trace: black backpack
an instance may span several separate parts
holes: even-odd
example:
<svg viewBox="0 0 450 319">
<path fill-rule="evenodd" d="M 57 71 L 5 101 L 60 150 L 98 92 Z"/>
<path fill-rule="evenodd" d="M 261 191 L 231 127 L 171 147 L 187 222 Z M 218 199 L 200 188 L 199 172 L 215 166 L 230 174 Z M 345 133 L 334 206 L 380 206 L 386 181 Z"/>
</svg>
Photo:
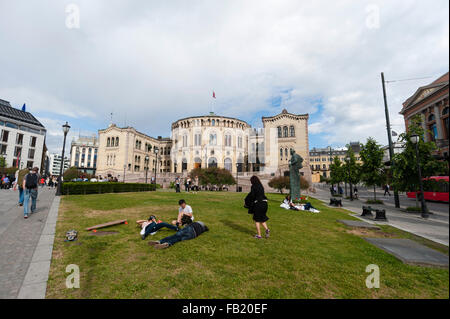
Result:
<svg viewBox="0 0 450 319">
<path fill-rule="evenodd" d="M 28 189 L 32 189 L 37 188 L 38 177 L 37 174 L 35 174 L 29 173 L 28 175 L 27 173 L 25 187 Z"/>
</svg>

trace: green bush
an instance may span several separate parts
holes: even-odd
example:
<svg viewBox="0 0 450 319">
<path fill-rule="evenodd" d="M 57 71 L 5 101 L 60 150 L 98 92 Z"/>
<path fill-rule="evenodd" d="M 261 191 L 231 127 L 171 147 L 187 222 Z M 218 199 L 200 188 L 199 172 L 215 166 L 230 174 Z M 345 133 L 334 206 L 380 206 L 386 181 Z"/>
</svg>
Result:
<svg viewBox="0 0 450 319">
<path fill-rule="evenodd" d="M 409 207 L 408 208 L 407 206 L 406 211 L 416 212 L 420 212 L 421 211 L 421 207 L 411 206 Z"/>
<path fill-rule="evenodd" d="M 114 193 L 132 192 L 155 191 L 155 184 L 130 183 L 108 182 L 66 182 L 62 184 L 62 194 L 67 195 L 71 195 L 84 194 L 82 195 L 91 194 Z"/>
<path fill-rule="evenodd" d="M 370 199 L 365 202 L 368 204 L 383 204 L 383 201 L 379 200 Z"/>
</svg>

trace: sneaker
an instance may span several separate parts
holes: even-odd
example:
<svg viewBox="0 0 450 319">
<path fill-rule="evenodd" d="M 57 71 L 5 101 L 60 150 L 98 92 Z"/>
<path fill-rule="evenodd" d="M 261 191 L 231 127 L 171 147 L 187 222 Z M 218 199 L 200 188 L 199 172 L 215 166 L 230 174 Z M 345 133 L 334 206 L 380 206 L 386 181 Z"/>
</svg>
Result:
<svg viewBox="0 0 450 319">
<path fill-rule="evenodd" d="M 270 231 L 268 228 L 265 232 L 265 237 L 268 238 L 270 237 Z"/>
<path fill-rule="evenodd" d="M 263 238 L 259 235 L 255 235 L 254 238 L 259 239 Z"/>
<path fill-rule="evenodd" d="M 150 241 L 149 240 L 148 245 L 153 246 L 160 244 L 160 242 L 158 241 Z"/>
<path fill-rule="evenodd" d="M 145 240 L 146 236 L 145 235 L 141 235 L 141 239 L 144 240 Z"/>
<path fill-rule="evenodd" d="M 18 203 L 19 206 L 23 206 L 23 203 Z"/>
<path fill-rule="evenodd" d="M 28 217 L 28 215 L 24 215 L 24 219 L 27 219 Z"/>
<path fill-rule="evenodd" d="M 164 244 L 160 244 L 154 245 L 155 250 L 156 249 L 165 249 L 169 247 L 169 244 L 167 243 L 162 243 Z"/>
</svg>

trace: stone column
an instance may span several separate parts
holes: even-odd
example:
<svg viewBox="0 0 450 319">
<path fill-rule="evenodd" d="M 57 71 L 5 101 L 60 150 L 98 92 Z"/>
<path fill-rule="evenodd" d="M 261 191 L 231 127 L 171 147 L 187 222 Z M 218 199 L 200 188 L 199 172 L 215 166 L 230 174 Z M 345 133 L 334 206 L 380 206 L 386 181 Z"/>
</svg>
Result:
<svg viewBox="0 0 450 319">
<path fill-rule="evenodd" d="M 442 102 L 440 102 L 434 105 L 434 112 L 436 123 L 436 125 L 438 137 L 437 139 L 443 139 L 444 137 L 444 135 L 442 129 L 441 116 L 439 108 L 439 104 Z"/>
<path fill-rule="evenodd" d="M 424 141 L 427 142 L 429 141 L 428 132 L 427 133 L 426 121 L 425 114 L 423 113 L 421 113 L 421 124 L 423 129 L 425 133 L 424 134 Z"/>
</svg>

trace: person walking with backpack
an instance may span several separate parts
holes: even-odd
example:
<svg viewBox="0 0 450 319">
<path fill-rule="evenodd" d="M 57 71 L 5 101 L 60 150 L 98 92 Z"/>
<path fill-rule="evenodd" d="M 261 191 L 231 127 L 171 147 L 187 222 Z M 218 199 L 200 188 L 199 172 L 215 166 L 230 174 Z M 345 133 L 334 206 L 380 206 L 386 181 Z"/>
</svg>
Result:
<svg viewBox="0 0 450 319">
<path fill-rule="evenodd" d="M 31 172 L 26 175 L 23 182 L 24 196 L 24 218 L 28 219 L 29 201 L 31 197 L 31 213 L 34 213 L 36 210 L 36 201 L 38 194 L 38 185 L 39 177 L 38 173 L 39 169 L 36 167 L 34 167 Z"/>
</svg>

